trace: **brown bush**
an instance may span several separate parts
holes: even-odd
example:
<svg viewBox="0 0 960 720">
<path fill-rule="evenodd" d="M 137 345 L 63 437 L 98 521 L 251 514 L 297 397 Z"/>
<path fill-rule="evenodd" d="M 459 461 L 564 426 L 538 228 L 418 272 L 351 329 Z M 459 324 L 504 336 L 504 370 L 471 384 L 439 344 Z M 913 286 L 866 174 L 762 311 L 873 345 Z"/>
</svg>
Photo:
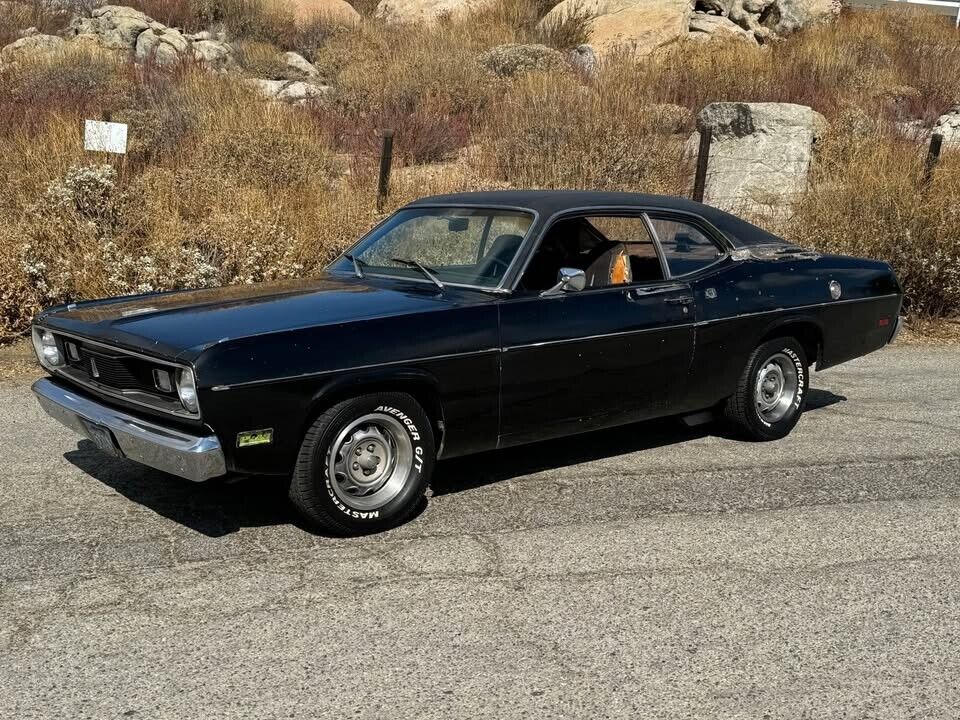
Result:
<svg viewBox="0 0 960 720">
<path fill-rule="evenodd" d="M 242 0 L 142 0 L 138 5 L 154 18 L 189 29 L 224 23 L 252 74 L 279 76 L 280 51 L 295 48 L 314 58 L 335 89 L 325 101 L 303 109 L 265 102 L 236 77 L 204 73 L 189 62 L 172 69 L 144 68 L 74 50 L 50 61 L 25 63 L 0 74 L 0 249 L 0 337 L 20 332 L 40 306 L 65 300 L 146 290 L 240 282 L 313 273 L 375 221 L 377 130 L 394 127 L 397 159 L 389 208 L 427 193 L 509 186 L 613 188 L 678 194 L 689 190 L 692 157 L 686 143 L 696 111 L 712 101 L 785 101 L 811 105 L 830 119 L 832 128 L 821 144 L 809 193 L 775 231 L 823 250 L 879 257 L 895 264 L 912 312 L 934 317 L 960 311 L 960 202 L 960 157 L 947 152 L 927 188 L 922 185 L 923 135 L 900 137 L 893 121 L 919 118 L 927 125 L 960 98 L 960 42 L 951 26 L 932 16 L 886 12 L 846 13 L 834 24 L 812 28 L 764 49 L 684 44 L 642 60 L 609 56 L 589 80 L 563 68 L 502 79 L 484 69 L 477 58 L 495 45 L 535 42 L 538 24 L 552 0 L 504 0 L 470 17 L 429 29 L 364 20 L 357 28 L 295 29 L 285 13 Z M 81 122 L 105 111 L 130 124 L 130 153 L 125 159 L 83 152 Z M 335 157 L 340 151 L 355 154 L 356 163 Z M 0 33 L 14 30 L 0 18 Z"/>
<path fill-rule="evenodd" d="M 63 5 L 58 5 L 40 0 L 16 0 L 18 1 L 0 4 L 0 47 L 16 40 L 22 30 L 32 27 L 45 34 L 55 34 L 69 23 L 71 15 L 71 9 Z"/>
<path fill-rule="evenodd" d="M 589 188 L 635 190 L 676 194 L 684 191 L 692 168 L 681 137 L 663 133 L 658 123 L 659 113 L 640 99 L 602 78 L 594 86 L 585 86 L 570 75 L 531 74 L 520 78 L 488 112 L 479 137 L 481 171 L 486 175 L 521 186 L 557 188 Z"/>
</svg>

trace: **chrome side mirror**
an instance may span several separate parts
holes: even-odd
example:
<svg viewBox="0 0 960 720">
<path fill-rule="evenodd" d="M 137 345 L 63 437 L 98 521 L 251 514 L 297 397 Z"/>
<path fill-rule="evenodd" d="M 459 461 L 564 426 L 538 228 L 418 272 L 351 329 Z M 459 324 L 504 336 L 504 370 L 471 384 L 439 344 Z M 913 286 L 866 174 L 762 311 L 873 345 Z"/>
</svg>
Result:
<svg viewBox="0 0 960 720">
<path fill-rule="evenodd" d="M 554 295 L 566 292 L 576 292 L 584 289 L 586 285 L 586 276 L 584 271 L 580 269 L 564 267 L 559 270 L 558 275 L 558 281 L 556 285 L 543 292 L 541 296 L 547 296 Z"/>
</svg>

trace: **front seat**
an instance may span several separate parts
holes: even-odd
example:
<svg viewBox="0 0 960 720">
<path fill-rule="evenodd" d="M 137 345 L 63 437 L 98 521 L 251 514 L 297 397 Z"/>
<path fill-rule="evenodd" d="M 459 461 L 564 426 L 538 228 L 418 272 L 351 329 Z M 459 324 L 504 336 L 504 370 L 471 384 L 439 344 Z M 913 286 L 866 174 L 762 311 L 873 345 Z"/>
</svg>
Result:
<svg viewBox="0 0 960 720">
<path fill-rule="evenodd" d="M 603 287 L 614 285 L 629 284 L 632 280 L 632 274 L 630 261 L 624 243 L 611 243 L 610 247 L 592 261 L 585 271 L 587 287 Z"/>
</svg>

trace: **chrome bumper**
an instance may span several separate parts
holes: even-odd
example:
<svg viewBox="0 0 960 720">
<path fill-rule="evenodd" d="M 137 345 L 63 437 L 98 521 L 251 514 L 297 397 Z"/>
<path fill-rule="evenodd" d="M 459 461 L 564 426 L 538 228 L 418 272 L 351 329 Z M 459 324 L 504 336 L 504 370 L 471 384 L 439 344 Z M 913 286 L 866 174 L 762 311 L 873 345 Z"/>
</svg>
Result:
<svg viewBox="0 0 960 720">
<path fill-rule="evenodd" d="M 153 468 L 197 482 L 226 474 L 225 459 L 217 436 L 197 436 L 159 425 L 87 399 L 53 380 L 45 378 L 34 382 L 32 389 L 44 411 L 49 415 L 77 433 L 90 439 L 104 452 L 130 459 Z"/>
</svg>

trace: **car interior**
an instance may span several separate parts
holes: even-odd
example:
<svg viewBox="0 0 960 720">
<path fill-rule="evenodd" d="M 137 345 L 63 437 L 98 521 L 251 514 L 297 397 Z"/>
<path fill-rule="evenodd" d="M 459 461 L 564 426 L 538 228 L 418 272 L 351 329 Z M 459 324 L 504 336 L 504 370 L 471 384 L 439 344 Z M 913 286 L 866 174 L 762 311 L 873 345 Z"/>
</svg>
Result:
<svg viewBox="0 0 960 720">
<path fill-rule="evenodd" d="M 633 283 L 652 282 L 664 280 L 664 272 L 654 244 L 638 218 L 592 218 L 580 217 L 559 221 L 552 226 L 540 244 L 521 279 L 518 290 L 529 292 L 541 292 L 555 286 L 560 268 L 575 268 L 585 271 L 587 289 Z M 596 225 L 605 225 L 604 221 L 615 223 L 616 239 L 610 239 Z"/>
</svg>

